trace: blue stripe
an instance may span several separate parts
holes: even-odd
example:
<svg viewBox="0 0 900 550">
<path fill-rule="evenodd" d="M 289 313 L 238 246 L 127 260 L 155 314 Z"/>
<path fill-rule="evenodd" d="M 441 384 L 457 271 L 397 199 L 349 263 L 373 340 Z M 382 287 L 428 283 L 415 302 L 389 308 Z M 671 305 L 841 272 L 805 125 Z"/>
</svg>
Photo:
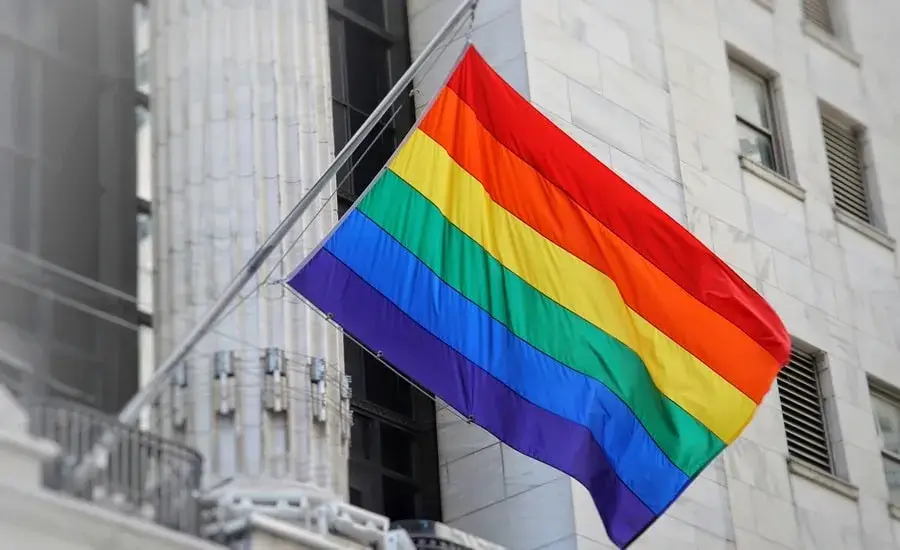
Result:
<svg viewBox="0 0 900 550">
<path fill-rule="evenodd" d="M 483 370 L 473 364 L 413 320 L 326 250 L 319 250 L 289 282 L 292 287 L 361 341 L 382 352 L 395 368 L 432 391 L 458 411 L 511 447 L 528 456 L 556 468 L 583 484 L 589 491 L 611 539 L 619 548 L 625 548 L 657 518 L 624 484 L 612 469 L 606 455 L 587 428 L 558 416 L 529 402 Z"/>
<path fill-rule="evenodd" d="M 326 244 L 325 248 L 422 326 L 469 360 L 505 384 L 528 401 L 561 417 L 586 427 L 605 451 L 618 476 L 653 512 L 658 513 L 665 509 L 688 481 L 687 477 L 664 455 L 628 407 L 600 382 L 571 369 L 538 351 L 440 279 L 404 247 L 360 212 L 352 211 Z"/>
</svg>

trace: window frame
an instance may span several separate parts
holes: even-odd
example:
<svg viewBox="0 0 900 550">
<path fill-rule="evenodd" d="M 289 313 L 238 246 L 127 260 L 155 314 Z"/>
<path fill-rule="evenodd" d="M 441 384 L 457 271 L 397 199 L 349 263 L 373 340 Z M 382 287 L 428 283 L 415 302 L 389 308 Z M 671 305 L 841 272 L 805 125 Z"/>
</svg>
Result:
<svg viewBox="0 0 900 550">
<path fill-rule="evenodd" d="M 150 25 L 150 8 L 148 0 L 134 0 L 133 13 L 133 20 L 135 72 L 135 89 L 141 94 L 148 95 L 150 90 L 150 61 L 149 38 L 152 34 L 152 29 Z M 148 47 L 145 49 L 140 48 L 140 37 L 143 29 L 139 28 L 142 24 L 146 24 L 145 28 L 148 38 Z"/>
<path fill-rule="evenodd" d="M 838 30 L 835 18 L 834 6 L 830 0 L 801 0 L 801 16 L 804 22 L 814 26 L 818 29 L 832 37 L 837 37 Z M 819 4 L 822 10 L 826 21 L 822 21 L 818 18 L 810 17 L 810 11 L 807 7 L 812 3 Z"/>
<path fill-rule="evenodd" d="M 137 306 L 138 324 L 152 328 L 152 311 L 154 307 L 155 298 L 153 284 L 154 263 L 153 252 L 153 220 L 148 201 L 139 199 L 139 204 L 136 222 L 139 226 L 143 223 L 147 229 L 146 235 L 142 235 L 139 228 L 137 238 L 137 258 L 138 262 L 137 269 Z M 148 273 L 141 261 L 142 257 L 141 250 L 143 239 L 150 239 L 150 288 L 146 289 L 142 287 L 142 278 Z M 145 298 L 149 300 L 147 304 L 141 301 Z M 149 292 L 149 296 L 143 295 Z"/>
<path fill-rule="evenodd" d="M 881 384 L 874 384 L 870 382 L 869 387 L 870 398 L 878 399 L 892 406 L 900 413 L 900 397 L 896 391 L 886 388 Z M 893 460 L 900 464 L 900 452 L 890 450 L 882 448 L 882 453 L 887 455 Z M 875 412 L 873 406 L 873 414 Z"/>
<path fill-rule="evenodd" d="M 146 111 L 143 116 L 147 116 L 147 124 L 151 124 L 152 114 L 150 105 L 149 82 L 146 89 L 138 88 L 140 82 L 136 79 L 134 92 L 136 125 L 135 129 L 136 133 L 140 131 L 140 124 L 139 120 L 141 110 Z M 142 216 L 146 217 L 151 233 L 149 237 L 153 239 L 152 231 L 153 223 L 152 200 L 152 189 L 150 197 L 142 196 L 138 189 L 140 174 L 136 173 L 135 181 L 136 189 L 136 223 Z M 153 313 L 144 309 L 138 302 L 137 307 L 137 325 L 153 330 Z M 134 0 L 134 18 L 136 23 L 139 10 L 149 19 L 149 0 Z M 149 80 L 149 49 L 142 52 L 138 50 L 135 35 L 135 62 L 136 70 L 143 55 L 145 63 L 145 67 L 148 71 L 146 75 Z M 142 267 L 138 261 L 136 268 L 138 284 L 142 275 Z M 140 166 L 137 165 L 140 161 L 140 151 L 136 150 L 136 172 L 140 170 Z M 140 235 L 135 244 L 139 252 L 140 245 Z M 138 344 L 140 349 L 140 335 L 138 335 Z M 151 148 L 152 146 L 152 133 L 151 135 Z M 140 148 L 139 142 L 136 148 Z M 139 360 L 141 351 L 139 348 Z M 138 29 L 134 29 L 136 34 Z"/>
<path fill-rule="evenodd" d="M 338 44 L 330 42 L 331 53 L 342 58 L 339 64 L 340 74 L 335 75 L 335 57 L 331 59 L 332 73 L 331 77 L 332 85 L 331 95 L 332 109 L 336 106 L 346 112 L 341 131 L 348 139 L 352 133 L 352 116 L 368 117 L 371 113 L 351 103 L 346 87 L 348 81 L 345 43 L 346 29 L 349 25 L 387 43 L 387 58 L 386 63 L 389 76 L 389 84 L 393 85 L 411 63 L 411 53 L 406 22 L 406 0 L 371 0 L 383 2 L 385 14 L 385 27 L 381 27 L 344 6 L 344 0 L 327 0 L 329 16 L 329 37 L 331 41 L 332 25 L 340 26 L 341 39 Z M 354 175 L 347 175 L 348 165 L 338 172 L 337 181 L 340 185 L 337 190 L 338 214 L 343 215 L 360 195 L 362 191 L 370 182 L 358 184 L 354 179 Z M 410 97 L 398 105 L 399 110 L 385 133 L 391 132 L 396 146 L 415 122 L 414 100 Z M 356 163 L 369 143 L 365 142 L 350 161 L 350 165 Z M 371 135 L 375 135 L 389 115 L 385 115 Z M 334 112 L 333 118 L 336 126 L 339 118 Z M 339 131 L 335 130 L 336 138 Z"/>
<path fill-rule="evenodd" d="M 774 166 L 770 167 L 753 159 L 747 159 L 768 170 L 786 178 L 790 177 L 782 136 L 780 116 L 781 112 L 775 91 L 774 77 L 766 71 L 755 70 L 749 64 L 729 56 L 728 62 L 729 76 L 729 83 L 734 77 L 734 72 L 760 87 L 770 119 L 771 129 L 764 128 L 742 116 L 739 112 L 734 90 L 731 90 L 731 99 L 736 125 L 745 127 L 768 138 L 772 150 Z"/>
<path fill-rule="evenodd" d="M 893 389 L 891 389 L 884 384 L 870 380 L 869 387 L 870 400 L 880 400 L 895 408 L 900 417 L 900 393 Z M 883 463 L 890 462 L 894 464 L 900 468 L 900 452 L 890 450 L 885 447 L 880 434 L 880 430 L 875 413 L 875 408 L 873 404 L 872 408 L 873 418 L 875 421 L 876 430 L 879 440 L 881 458 Z M 895 502 L 890 500 L 890 486 L 888 486 L 888 498 L 890 503 L 895 506 L 900 506 L 900 498 Z M 887 478 L 887 471 L 883 465 L 885 475 Z"/>
<path fill-rule="evenodd" d="M 785 431 L 785 436 L 789 457 L 806 466 L 833 476 L 838 475 L 838 470 L 829 409 L 823 386 L 822 376 L 827 369 L 827 357 L 823 351 L 794 341 L 791 347 L 791 359 L 779 372 L 776 378 L 780 401 L 782 420 Z M 821 421 L 821 436 L 823 440 L 827 468 L 823 468 L 821 464 L 804 456 L 795 449 L 798 444 L 792 437 L 789 419 L 792 415 L 786 414 L 785 406 L 786 396 L 794 393 L 793 387 L 785 387 L 790 381 L 784 381 L 792 372 L 789 368 L 794 362 L 794 354 L 803 354 L 814 360 L 814 377 L 819 417 Z"/>
<path fill-rule="evenodd" d="M 833 206 L 836 210 L 858 222 L 873 227 L 878 226 L 872 186 L 870 185 L 871 175 L 871 168 L 867 154 L 867 129 L 859 123 L 826 104 L 820 102 L 819 109 L 819 128 L 821 133 L 823 150 L 826 162 Z M 851 208 L 839 204 L 838 197 L 838 188 L 835 184 L 835 176 L 832 166 L 833 161 L 832 156 L 829 152 L 829 143 L 834 140 L 828 137 L 830 133 L 840 132 L 846 130 L 855 147 L 855 160 L 859 168 L 859 185 L 865 209 L 865 219 Z M 838 135 L 834 139 L 843 139 L 847 136 Z M 842 202 L 851 202 L 853 199 L 843 199 Z M 827 130 L 826 126 L 833 127 Z"/>
<path fill-rule="evenodd" d="M 383 399 L 367 393 L 367 373 L 372 373 L 375 379 L 384 379 L 371 369 L 388 369 L 382 364 L 373 364 L 365 356 L 372 353 L 345 336 L 344 341 L 344 357 L 345 371 L 353 380 L 351 407 L 355 419 L 348 462 L 349 489 L 352 502 L 378 513 L 386 513 L 386 498 L 392 494 L 386 487 L 386 479 L 398 482 L 415 490 L 412 501 L 404 500 L 404 506 L 413 505 L 415 519 L 441 520 L 439 459 L 437 445 L 437 412 L 433 397 L 417 385 L 410 383 L 399 390 L 410 392 L 408 403 L 405 397 L 394 403 L 394 411 Z M 350 137 L 354 118 L 368 117 L 370 112 L 353 103 L 349 94 L 347 38 L 348 32 L 364 32 L 385 43 L 387 85 L 392 87 L 411 63 L 405 0 L 380 0 L 384 8 L 384 26 L 380 26 L 345 7 L 343 0 L 327 0 L 332 78 L 331 103 L 334 112 L 335 149 Z M 410 438 L 410 471 L 406 473 L 393 470 L 383 461 L 381 441 L 385 429 L 398 430 Z M 342 180 L 370 142 L 366 140 L 360 150 L 338 174 L 337 181 L 344 183 L 337 192 L 338 214 L 342 216 L 370 182 L 355 182 L 351 173 L 347 181 Z M 399 111 L 390 126 L 394 147 L 398 146 L 415 121 L 414 98 L 408 97 L 396 105 Z M 364 424 L 369 430 L 364 439 L 361 435 Z M 380 149 L 376 143 L 371 154 L 376 156 Z M 408 406 L 408 414 L 399 412 Z M 401 378 L 395 371 L 391 376 Z M 379 122 L 384 123 L 389 115 Z"/>
</svg>

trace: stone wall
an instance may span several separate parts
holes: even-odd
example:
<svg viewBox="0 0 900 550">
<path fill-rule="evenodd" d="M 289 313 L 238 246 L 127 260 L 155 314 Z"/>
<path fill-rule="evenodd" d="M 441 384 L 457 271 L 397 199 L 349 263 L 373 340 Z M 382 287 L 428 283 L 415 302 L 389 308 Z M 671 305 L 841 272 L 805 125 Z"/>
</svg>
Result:
<svg viewBox="0 0 900 550">
<path fill-rule="evenodd" d="M 891 516 L 868 388 L 869 378 L 900 388 L 900 290 L 893 239 L 836 219 L 819 117 L 820 100 L 865 126 L 869 177 L 877 221 L 888 236 L 900 233 L 900 157 L 900 66 L 896 62 L 900 8 L 888 2 L 853 0 L 832 3 L 841 40 L 828 39 L 802 22 L 800 0 L 481 0 L 472 40 L 505 77 L 563 129 L 701 239 L 772 303 L 797 341 L 824 352 L 827 366 L 821 377 L 836 473 L 829 477 L 789 463 L 777 388 L 772 390 L 745 435 L 707 469 L 661 520 L 632 547 L 637 549 L 760 550 L 877 549 L 900 548 L 900 521 Z M 524 457 L 446 409 L 440 413 L 444 511 L 447 523 L 513 548 L 550 550 L 611 548 L 589 497 L 583 487 Z M 740 160 L 728 70 L 729 55 L 774 77 L 776 99 L 791 181 L 785 181 Z M 420 45 L 456 0 L 410 1 L 413 40 Z M 423 97 L 432 94 L 437 84 L 425 80 L 420 86 Z"/>
</svg>

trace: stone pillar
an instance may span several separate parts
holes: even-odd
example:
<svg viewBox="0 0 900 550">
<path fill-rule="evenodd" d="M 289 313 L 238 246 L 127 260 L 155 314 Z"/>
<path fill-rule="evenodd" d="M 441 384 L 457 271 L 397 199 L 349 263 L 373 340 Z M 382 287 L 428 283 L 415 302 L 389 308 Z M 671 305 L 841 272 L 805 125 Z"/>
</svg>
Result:
<svg viewBox="0 0 900 550">
<path fill-rule="evenodd" d="M 152 32 L 151 103 L 154 140 L 154 209 L 158 279 L 155 324 L 158 354 L 163 358 L 205 312 L 236 273 L 320 175 L 333 155 L 326 0 L 162 0 L 150 3 Z M 280 283 L 338 220 L 331 188 L 323 193 L 314 210 L 302 220 L 244 293 L 247 297 L 194 352 L 159 405 L 159 427 L 171 436 L 182 437 L 206 456 L 208 484 L 235 477 L 276 477 L 308 482 L 340 496 L 346 493 L 346 441 L 348 425 L 341 416 L 342 357 L 338 333 Z M 320 358 L 324 363 L 324 396 L 311 380 L 310 365 Z M 310 402 L 321 395 L 322 407 Z M 324 409 L 324 420 L 312 418 Z"/>
</svg>

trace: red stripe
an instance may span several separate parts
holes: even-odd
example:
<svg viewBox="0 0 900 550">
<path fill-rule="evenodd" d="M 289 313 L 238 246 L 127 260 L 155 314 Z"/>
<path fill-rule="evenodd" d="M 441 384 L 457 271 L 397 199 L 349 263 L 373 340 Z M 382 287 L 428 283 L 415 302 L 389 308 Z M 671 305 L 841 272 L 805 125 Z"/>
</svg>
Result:
<svg viewBox="0 0 900 550">
<path fill-rule="evenodd" d="M 782 322 L 768 303 L 719 258 L 689 232 L 594 157 L 538 111 L 501 78 L 484 60 L 472 46 L 447 84 L 475 113 L 482 125 L 500 142 L 564 192 L 574 201 L 695 298 L 741 329 L 774 357 L 779 364 L 785 364 L 789 358 L 790 342 Z"/>
</svg>

